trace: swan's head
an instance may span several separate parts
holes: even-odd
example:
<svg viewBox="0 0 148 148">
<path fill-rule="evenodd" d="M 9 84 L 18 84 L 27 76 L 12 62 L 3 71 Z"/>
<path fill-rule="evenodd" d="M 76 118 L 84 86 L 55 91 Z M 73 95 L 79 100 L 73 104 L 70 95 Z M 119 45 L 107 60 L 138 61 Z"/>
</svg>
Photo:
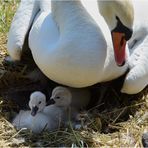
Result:
<svg viewBox="0 0 148 148">
<path fill-rule="evenodd" d="M 68 88 L 62 87 L 63 86 L 59 86 L 53 89 L 51 97 L 48 103 L 47 104 L 47 105 L 54 104 L 57 106 L 64 107 L 66 107 L 70 105 L 71 103 L 72 95 Z"/>
<path fill-rule="evenodd" d="M 120 66 L 124 65 L 126 58 L 125 48 L 126 46 L 126 41 L 127 41 L 131 38 L 132 34 L 132 29 L 134 18 L 134 9 L 131 1 L 129 0 L 117 0 L 111 1 L 105 0 L 101 0 L 99 1 L 98 2 L 99 10 L 101 14 L 104 18 L 108 25 L 109 29 L 110 29 L 113 43 L 114 49 L 115 60 L 118 66 Z"/>
<path fill-rule="evenodd" d="M 46 97 L 43 93 L 39 91 L 34 91 L 36 92 L 33 92 L 30 96 L 29 106 L 31 110 L 31 115 L 34 116 L 38 113 L 36 112 L 39 112 L 43 110 L 46 105 Z"/>
</svg>

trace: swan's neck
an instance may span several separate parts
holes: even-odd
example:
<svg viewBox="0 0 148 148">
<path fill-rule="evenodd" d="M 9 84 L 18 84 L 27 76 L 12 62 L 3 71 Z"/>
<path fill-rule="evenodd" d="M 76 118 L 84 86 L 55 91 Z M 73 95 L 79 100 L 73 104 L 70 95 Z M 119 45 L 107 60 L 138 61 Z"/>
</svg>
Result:
<svg viewBox="0 0 148 148">
<path fill-rule="evenodd" d="M 81 19 L 82 13 L 85 14 L 84 12 L 85 10 L 82 4 L 79 0 L 75 1 L 76 0 L 72 1 L 56 1 L 52 0 L 51 3 L 52 10 L 53 14 L 53 16 L 56 22 L 59 26 L 59 29 L 62 30 L 67 27 L 72 25 L 74 23 L 75 25 L 76 21 L 75 21 L 76 19 L 78 23 L 82 18 Z"/>
</svg>

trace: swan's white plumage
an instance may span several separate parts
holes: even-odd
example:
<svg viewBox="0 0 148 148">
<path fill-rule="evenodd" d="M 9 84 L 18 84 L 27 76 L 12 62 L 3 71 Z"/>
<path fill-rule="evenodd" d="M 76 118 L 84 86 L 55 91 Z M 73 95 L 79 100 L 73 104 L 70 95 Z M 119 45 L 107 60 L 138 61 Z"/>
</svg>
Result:
<svg viewBox="0 0 148 148">
<path fill-rule="evenodd" d="M 16 51 L 20 50 L 23 44 L 24 38 L 27 31 L 30 26 L 30 23 L 37 12 L 39 6 L 40 4 L 41 9 L 36 18 L 30 33 L 29 39 L 29 43 L 35 60 L 37 64 L 44 73 L 48 77 L 53 80 L 66 85 L 77 87 L 81 87 L 91 85 L 98 82 L 106 81 L 111 80 L 118 77 L 124 73 L 127 69 L 127 65 L 121 68 L 117 67 L 115 63 L 113 53 L 112 46 L 112 42 L 109 30 L 103 18 L 99 14 L 97 10 L 97 6 L 96 1 L 82 1 L 85 6 L 90 14 L 99 26 L 102 33 L 104 37 L 101 42 L 104 47 L 107 46 L 108 50 L 106 55 L 104 52 L 100 53 L 96 50 L 95 53 L 97 58 L 102 60 L 91 60 L 84 53 L 83 58 L 80 56 L 76 58 L 72 56 L 78 51 L 70 52 L 71 56 L 69 55 L 66 56 L 66 49 L 64 53 L 62 49 L 59 53 L 54 51 L 56 48 L 56 44 L 59 39 L 59 35 L 58 28 L 56 24 L 51 15 L 50 11 L 43 1 L 36 5 L 35 9 L 33 11 L 32 3 L 28 3 L 24 1 L 21 7 L 14 18 L 10 31 L 8 41 L 8 49 L 10 56 L 14 59 L 19 59 L 20 56 L 18 56 Z M 130 70 L 125 79 L 124 86 L 123 84 L 122 92 L 132 94 L 137 93 L 143 89 L 147 84 L 147 66 L 143 63 L 147 63 L 147 54 L 146 50 L 147 46 L 146 44 L 147 40 L 144 34 L 143 39 L 136 48 L 132 48 L 131 54 L 128 60 L 129 62 Z M 135 13 L 135 20 L 141 22 L 140 26 L 147 30 L 146 17 L 147 13 L 145 13 L 147 9 L 147 4 L 146 0 L 141 1 L 134 1 Z M 22 32 L 17 29 L 21 27 L 14 22 L 20 22 L 21 26 L 24 28 Z M 25 16 L 21 13 L 19 11 L 22 11 L 27 8 L 28 12 Z M 80 46 L 83 43 L 85 48 L 85 45 L 93 45 L 93 39 L 92 42 L 88 44 L 81 42 L 78 42 Z M 67 68 L 64 61 L 60 59 L 58 60 L 60 54 L 61 58 L 69 62 Z M 82 63 L 76 62 L 80 60 L 87 57 L 87 60 Z M 102 57 L 97 57 L 98 53 L 102 55 Z M 89 32 L 88 34 L 84 34 L 87 39 Z M 129 45 L 132 46 L 130 43 L 133 40 L 129 41 Z M 101 65 L 98 68 L 98 62 Z M 92 54 L 92 50 L 88 55 Z M 136 26 L 137 22 L 133 24 Z M 73 63 L 72 58 L 75 59 Z M 47 50 L 51 48 L 53 50 Z M 103 41 L 105 38 L 105 42 Z M 143 49 L 141 52 L 141 48 Z M 103 61 L 103 63 L 99 62 Z M 75 62 L 78 63 L 73 64 Z"/>
<path fill-rule="evenodd" d="M 132 37 L 129 41 L 129 49 L 131 54 L 128 60 L 130 70 L 125 79 L 122 90 L 121 91 L 128 94 L 135 94 L 143 90 L 148 84 L 148 42 L 148 21 L 147 14 L 148 2 L 145 0 L 141 1 L 134 1 L 135 16 L 134 27 L 134 32 Z"/>
<path fill-rule="evenodd" d="M 37 1 L 35 0 L 22 0 L 16 14 L 15 15 L 12 22 L 10 30 L 8 35 L 8 39 L 7 46 L 8 52 L 13 60 L 20 60 L 22 51 L 22 49 L 24 42 L 25 38 L 30 27 L 32 23 L 35 16 L 39 10 L 39 5 Z"/>
<path fill-rule="evenodd" d="M 7 46 L 8 52 L 12 59 L 15 60 L 19 60 L 21 59 L 21 55 L 23 46 L 25 39 L 26 36 L 35 18 L 39 11 L 45 11 L 49 12 L 51 11 L 51 7 L 50 2 L 49 0 L 40 1 L 36 0 L 21 0 L 21 2 L 19 8 L 18 7 L 17 12 L 15 15 L 12 22 L 10 30 L 8 35 L 8 39 Z"/>
<path fill-rule="evenodd" d="M 74 87 L 84 87 L 92 85 L 96 83 L 113 79 L 120 76 L 126 71 L 127 65 L 121 67 L 117 67 L 115 63 L 113 53 L 112 42 L 109 30 L 102 17 L 97 10 L 92 12 L 92 13 L 88 10 L 91 15 L 97 15 L 98 19 L 97 23 L 89 16 L 78 2 L 73 1 L 71 2 L 55 2 L 56 4 L 53 5 L 53 12 L 54 20 L 50 14 L 44 13 L 42 11 L 34 23 L 30 32 L 29 39 L 29 44 L 35 61 L 39 67 L 43 72 L 46 76 L 55 81 L 62 84 Z M 90 8 L 89 7 L 90 2 L 84 2 L 86 7 Z M 97 4 L 93 2 L 94 6 Z M 61 26 L 58 26 L 59 22 Z M 57 25 L 56 27 L 55 21 Z M 104 35 L 106 38 L 105 40 Z"/>
<path fill-rule="evenodd" d="M 96 22 L 87 14 L 81 5 L 77 2 L 73 1 L 65 3 L 59 1 L 60 6 L 58 10 L 54 13 L 54 7 L 53 11 L 54 20 L 50 13 L 46 7 L 44 1 L 38 1 L 38 3 L 35 3 L 36 7 L 40 6 L 42 8 L 38 14 L 32 9 L 29 10 L 28 18 L 33 14 L 36 13 L 37 15 L 34 21 L 33 25 L 29 34 L 29 44 L 35 61 L 44 74 L 49 78 L 55 81 L 69 86 L 78 87 L 83 87 L 92 85 L 99 82 L 111 80 L 123 74 L 127 70 L 127 65 L 120 67 L 116 66 L 115 59 L 114 61 L 112 42 L 109 29 L 104 20 L 97 10 L 97 5 L 96 1 L 91 2 L 89 1 L 83 1 L 84 6 L 87 10 L 96 21 Z M 12 26 L 16 26 L 14 22 L 20 21 L 22 26 L 28 31 L 27 25 L 29 24 L 29 18 L 24 22 L 15 18 L 13 23 L 12 21 Z M 59 18 L 63 18 L 59 25 L 63 31 L 59 28 L 58 24 Z M 15 15 L 22 17 L 18 10 Z M 11 33 L 12 28 L 10 30 L 10 36 L 15 36 L 15 34 Z M 23 5 L 28 5 L 30 4 L 25 4 L 22 0 Z M 24 33 L 22 33 L 22 38 L 24 38 Z M 65 28 L 61 27 L 64 23 Z M 12 48 L 13 52 L 16 50 Z M 17 25 L 16 28 L 20 28 Z M 32 14 L 31 10 L 34 12 Z M 64 17 L 64 12 L 66 14 Z M 58 19 L 56 19 L 58 16 L 59 15 Z M 94 10 L 90 8 L 96 9 Z M 55 15 L 54 14 L 60 12 Z M 7 40 L 11 40 L 10 38 Z"/>
</svg>

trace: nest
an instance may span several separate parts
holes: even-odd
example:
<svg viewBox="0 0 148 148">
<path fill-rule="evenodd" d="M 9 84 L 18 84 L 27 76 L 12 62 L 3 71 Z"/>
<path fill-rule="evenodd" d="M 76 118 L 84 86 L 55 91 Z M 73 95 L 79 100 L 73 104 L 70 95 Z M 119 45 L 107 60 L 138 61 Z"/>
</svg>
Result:
<svg viewBox="0 0 148 148">
<path fill-rule="evenodd" d="M 143 132 L 148 129 L 147 125 L 148 113 L 147 114 L 148 104 L 147 106 L 148 98 L 148 90 L 147 88 L 137 95 L 126 95 L 122 94 L 114 88 L 115 87 L 110 86 L 106 93 L 107 94 L 102 102 L 98 106 L 94 106 L 90 108 L 84 113 L 82 113 L 83 117 L 81 120 L 82 125 L 81 129 L 77 130 L 72 128 L 71 124 L 66 128 L 57 130 L 49 133 L 45 131 L 38 135 L 33 134 L 32 132 L 26 129 L 21 129 L 20 131 L 16 131 L 14 127 L 10 123 L 15 114 L 19 111 L 20 107 L 10 96 L 10 94 L 18 94 L 24 92 L 29 92 L 28 94 L 29 96 L 30 91 L 38 90 L 38 82 L 33 82 L 25 77 L 27 73 L 31 68 L 25 62 L 17 65 L 10 65 L 3 62 L 5 57 L 7 56 L 6 47 L 6 36 L 1 34 L 0 39 L 0 97 L 1 95 L 0 102 L 0 146 L 8 147 L 9 146 L 59 146 L 63 146 L 96 147 L 106 146 L 125 147 L 142 147 L 141 137 Z M 91 88 L 93 92 L 97 89 L 102 89 L 97 85 Z M 97 99 L 98 96 L 94 93 L 93 97 Z"/>
</svg>

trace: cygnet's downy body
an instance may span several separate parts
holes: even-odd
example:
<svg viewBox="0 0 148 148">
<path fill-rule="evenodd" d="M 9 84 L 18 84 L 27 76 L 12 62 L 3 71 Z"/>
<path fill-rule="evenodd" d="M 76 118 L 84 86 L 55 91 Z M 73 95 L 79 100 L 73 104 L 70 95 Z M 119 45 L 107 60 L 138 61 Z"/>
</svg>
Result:
<svg viewBox="0 0 148 148">
<path fill-rule="evenodd" d="M 70 112 L 72 110 L 73 113 L 76 113 L 76 111 L 74 112 L 74 111 L 75 110 L 71 108 L 71 102 L 72 96 L 70 92 L 68 92 L 70 91 L 66 92 L 62 90 L 59 90 L 59 89 L 55 91 L 56 88 L 58 88 L 57 86 L 54 90 L 53 88 L 52 94 L 50 99 L 47 103 L 48 106 L 45 107 L 43 112 L 48 115 L 49 115 L 54 118 L 53 119 L 57 120 L 57 118 L 59 122 L 63 123 L 64 126 L 65 124 L 69 118 L 69 117 L 72 118 L 71 116 L 72 116 Z"/>
<path fill-rule="evenodd" d="M 45 107 L 46 103 L 46 98 L 44 94 L 38 91 L 32 93 L 30 97 L 29 106 L 31 110 L 27 111 L 25 111 L 21 110 L 17 116 L 14 119 L 12 123 L 18 130 L 24 128 L 30 129 L 31 130 L 35 133 L 39 133 L 43 131 L 43 130 L 47 130 L 50 131 L 55 129 L 58 128 L 58 122 L 56 122 L 49 116 L 45 114 L 44 113 L 43 111 Z M 54 112 L 53 113 L 54 115 Z"/>
<path fill-rule="evenodd" d="M 62 118 L 61 118 L 66 126 L 67 122 L 71 120 L 73 123 L 77 120 L 77 116 L 80 109 L 86 107 L 88 105 L 90 98 L 90 92 L 86 89 L 78 89 L 66 87 L 58 86 L 59 87 L 54 88 L 52 92 L 52 95 L 50 99 L 47 103 L 49 105 L 50 105 L 49 107 L 46 107 L 46 112 L 51 112 L 51 107 L 50 103 L 51 104 L 53 104 L 59 108 L 61 109 L 62 115 L 63 113 Z"/>
</svg>

